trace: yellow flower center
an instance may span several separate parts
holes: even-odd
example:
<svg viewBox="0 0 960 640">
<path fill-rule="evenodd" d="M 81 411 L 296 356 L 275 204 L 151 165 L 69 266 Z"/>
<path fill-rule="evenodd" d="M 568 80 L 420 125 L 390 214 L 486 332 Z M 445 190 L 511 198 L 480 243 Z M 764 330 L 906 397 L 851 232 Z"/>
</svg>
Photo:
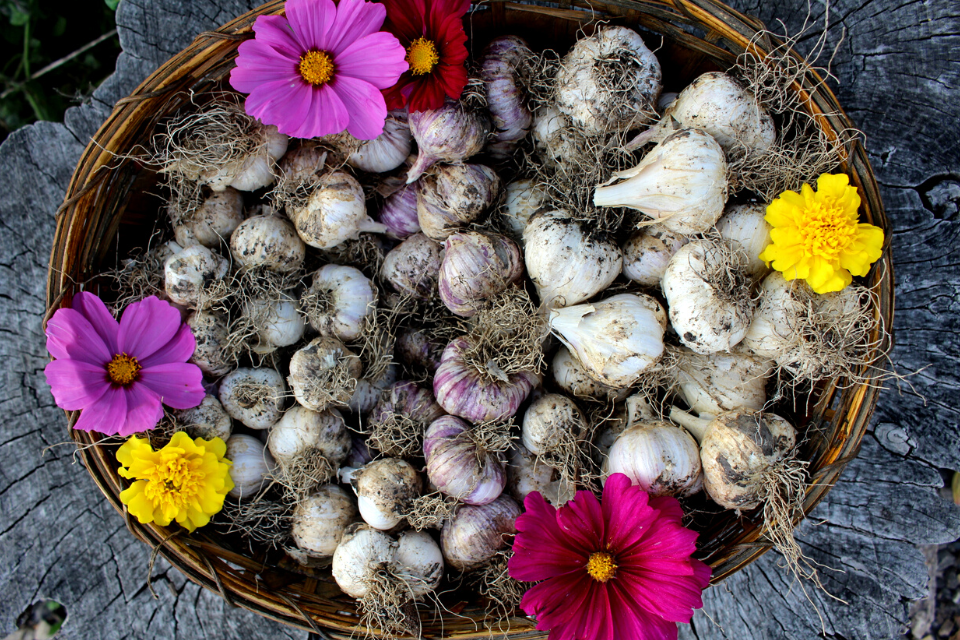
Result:
<svg viewBox="0 0 960 640">
<path fill-rule="evenodd" d="M 146 478 L 147 482 L 144 488 L 144 495 L 166 513 L 174 513 L 187 507 L 203 490 L 204 481 L 206 477 L 201 465 L 202 459 L 184 457 L 181 452 L 161 452 L 161 461 Z"/>
<path fill-rule="evenodd" d="M 317 50 L 310 50 L 301 56 L 298 67 L 298 71 L 305 81 L 314 86 L 318 86 L 328 83 L 333 77 L 335 68 L 331 57 L 325 52 Z"/>
<path fill-rule="evenodd" d="M 423 75 L 431 72 L 438 63 L 440 58 L 434 42 L 421 37 L 413 41 L 407 50 L 406 60 L 410 66 L 410 70 L 413 75 Z"/>
<path fill-rule="evenodd" d="M 617 567 L 612 556 L 603 552 L 596 552 L 589 557 L 587 565 L 587 571 L 590 576 L 599 582 L 605 583 L 615 575 Z"/>
<path fill-rule="evenodd" d="M 805 221 L 799 227 L 805 249 L 810 255 L 819 256 L 831 260 L 836 259 L 840 252 L 845 249 L 857 239 L 858 223 L 856 218 L 850 216 L 841 204 L 831 199 L 823 198 L 809 204 L 805 212 Z"/>
<path fill-rule="evenodd" d="M 114 355 L 113 359 L 107 365 L 107 372 L 109 377 L 112 382 L 121 386 L 128 386 L 138 379 L 142 367 L 136 358 L 123 353 Z"/>
</svg>

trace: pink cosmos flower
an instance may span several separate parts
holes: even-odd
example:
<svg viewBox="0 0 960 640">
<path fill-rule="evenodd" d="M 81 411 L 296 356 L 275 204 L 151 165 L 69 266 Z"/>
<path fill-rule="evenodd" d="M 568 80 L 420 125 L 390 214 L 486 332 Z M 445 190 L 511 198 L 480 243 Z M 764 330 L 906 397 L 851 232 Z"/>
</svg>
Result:
<svg viewBox="0 0 960 640">
<path fill-rule="evenodd" d="M 693 609 L 702 607 L 702 591 L 709 585 L 710 567 L 691 557 L 698 534 L 681 526 L 682 511 L 677 500 L 671 497 L 652 498 L 622 474 L 611 474 L 604 487 L 602 506 L 591 492 L 581 491 L 567 505 L 555 510 L 537 491 L 528 495 L 525 501 L 526 512 L 517 519 L 513 555 L 508 565 L 510 576 L 521 581 L 543 581 L 525 593 L 520 607 L 538 620 L 538 629 L 550 630 L 549 640 L 676 640 L 678 633 L 676 622 L 690 622 Z"/>
<path fill-rule="evenodd" d="M 387 111 L 381 90 L 393 86 L 408 67 L 405 49 L 393 34 L 379 31 L 387 14 L 384 6 L 363 0 L 340 0 L 337 5 L 331 0 L 287 0 L 285 16 L 259 16 L 254 25 L 255 39 L 242 43 L 238 50 L 237 67 L 231 71 L 230 85 L 237 90 L 249 94 L 245 106 L 247 113 L 260 119 L 263 123 L 276 125 L 281 133 L 300 138 L 312 138 L 347 131 L 358 140 L 374 139 L 382 133 Z"/>
<path fill-rule="evenodd" d="M 182 324 L 179 312 L 168 303 L 153 296 L 127 306 L 119 324 L 96 295 L 82 292 L 74 296 L 72 308 L 57 310 L 47 325 L 47 349 L 56 359 L 46 366 L 45 375 L 58 406 L 67 410 L 82 410 L 75 429 L 125 436 L 153 428 L 163 414 L 161 403 L 177 409 L 191 408 L 200 404 L 205 395 L 201 383 L 202 373 L 196 365 L 186 363 L 195 350 L 196 342 L 188 325 Z"/>
</svg>

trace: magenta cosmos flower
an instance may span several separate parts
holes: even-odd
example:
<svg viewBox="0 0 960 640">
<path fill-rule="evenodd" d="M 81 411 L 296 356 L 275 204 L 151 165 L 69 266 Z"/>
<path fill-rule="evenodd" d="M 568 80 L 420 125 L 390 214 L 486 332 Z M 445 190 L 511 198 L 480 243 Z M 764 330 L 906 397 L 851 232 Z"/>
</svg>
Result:
<svg viewBox="0 0 960 640">
<path fill-rule="evenodd" d="M 46 366 L 45 375 L 58 406 L 67 410 L 81 410 L 81 416 L 73 428 L 125 436 L 153 428 L 163 414 L 162 403 L 179 410 L 197 406 L 205 396 L 201 383 L 202 374 L 198 366 L 186 363 L 197 345 L 188 325 L 182 324 L 179 312 L 168 303 L 152 296 L 127 306 L 119 324 L 96 295 L 82 292 L 74 296 L 72 308 L 57 310 L 47 325 L 47 349 L 56 359 Z"/>
<path fill-rule="evenodd" d="M 393 86 L 408 67 L 405 50 L 394 35 L 379 31 L 386 16 L 385 6 L 362 0 L 341 0 L 337 5 L 331 0 L 287 0 L 285 16 L 259 16 L 254 25 L 255 39 L 242 43 L 238 50 L 237 67 L 231 71 L 230 83 L 236 90 L 248 94 L 245 110 L 266 124 L 275 124 L 280 132 L 298 138 L 312 138 L 347 131 L 358 140 L 374 139 L 382 133 L 387 112 L 382 90 Z"/>
<path fill-rule="evenodd" d="M 693 609 L 702 607 L 702 591 L 708 586 L 711 572 L 706 564 L 691 558 L 698 534 L 681 526 L 682 511 L 677 500 L 671 497 L 652 498 L 621 473 L 609 477 L 603 491 L 602 506 L 591 492 L 579 491 L 571 502 L 556 510 L 537 492 L 529 494 L 525 501 L 526 513 L 517 518 L 514 554 L 508 564 L 510 576 L 521 581 L 543 581 L 526 592 L 520 605 L 527 614 L 536 617 L 539 629 L 550 629 L 549 640 L 676 640 L 678 633 L 676 622 L 690 622 Z"/>
</svg>

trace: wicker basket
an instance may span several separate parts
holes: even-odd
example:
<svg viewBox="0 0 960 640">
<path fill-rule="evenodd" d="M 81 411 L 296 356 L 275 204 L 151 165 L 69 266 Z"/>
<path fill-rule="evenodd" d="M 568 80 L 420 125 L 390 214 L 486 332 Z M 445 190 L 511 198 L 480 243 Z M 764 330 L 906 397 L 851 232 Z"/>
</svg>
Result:
<svg viewBox="0 0 960 640">
<path fill-rule="evenodd" d="M 157 214 L 158 202 L 141 194 L 156 183 L 156 176 L 130 157 L 153 135 L 159 121 L 189 103 L 191 91 L 201 93 L 226 79 L 240 42 L 250 37 L 256 16 L 282 13 L 283 1 L 275 0 L 214 31 L 200 34 L 193 43 L 157 70 L 129 98 L 122 99 L 86 149 L 75 172 L 59 215 L 48 277 L 47 314 L 69 303 L 77 282 L 88 281 L 119 247 L 144 245 Z M 131 533 L 158 551 L 196 583 L 219 593 L 228 601 L 278 621 L 312 631 L 325 638 L 349 639 L 360 621 L 352 599 L 341 594 L 329 573 L 309 576 L 230 549 L 200 530 L 191 535 L 172 536 L 168 529 L 130 519 L 118 497 L 122 487 L 112 446 L 96 446 L 98 434 L 70 429 L 90 474 L 111 504 L 124 515 Z M 659 54 L 668 83 L 681 87 L 701 72 L 729 68 L 764 25 L 713 0 L 595 0 L 588 6 L 580 0 L 559 0 L 560 9 L 496 0 L 484 3 L 469 17 L 468 32 L 478 45 L 496 34 L 519 33 L 535 46 L 559 49 L 574 42 L 579 29 L 592 19 L 602 19 L 664 36 Z M 813 479 L 803 507 L 806 514 L 823 498 L 845 465 L 855 456 L 878 398 L 878 385 L 866 383 L 841 388 L 836 382 L 818 390 L 817 403 L 802 420 L 807 426 L 810 469 Z M 700 525 L 699 557 L 713 568 L 714 584 L 751 562 L 768 549 L 756 513 L 738 517 L 727 511 Z M 484 612 L 475 595 L 465 590 L 454 593 L 446 606 L 457 614 L 423 615 L 423 637 L 488 638 L 482 623 Z M 861 216 L 891 234 L 865 150 L 857 141 L 844 168 L 862 196 Z M 791 89 L 802 93 L 810 113 L 819 116 L 828 132 L 841 131 L 851 126 L 832 93 L 824 87 L 812 92 L 822 79 L 812 71 Z M 891 328 L 894 303 L 890 245 L 867 278 L 879 303 L 874 312 Z M 544 638 L 529 619 L 513 618 L 509 638 Z M 761 53 L 781 43 L 766 35 L 759 40 Z M 876 336 L 882 350 L 889 347 L 887 336 Z M 67 412 L 71 426 L 78 415 Z M 864 371 L 865 378 L 879 373 Z"/>
</svg>

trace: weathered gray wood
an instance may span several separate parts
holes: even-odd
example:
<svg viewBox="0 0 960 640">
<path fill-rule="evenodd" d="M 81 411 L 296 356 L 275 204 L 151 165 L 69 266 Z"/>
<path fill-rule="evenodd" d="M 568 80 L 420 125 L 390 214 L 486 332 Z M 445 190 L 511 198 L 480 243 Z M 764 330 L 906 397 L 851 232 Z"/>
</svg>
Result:
<svg viewBox="0 0 960 640">
<path fill-rule="evenodd" d="M 826 588 L 846 605 L 807 588 L 824 622 L 796 584 L 783 573 L 772 553 L 705 594 L 706 606 L 681 633 L 682 638 L 757 640 L 818 637 L 880 639 L 898 637 L 906 620 L 907 600 L 924 596 L 928 576 L 917 544 L 949 541 L 960 535 L 959 511 L 938 497 L 939 467 L 960 469 L 960 432 L 957 407 L 960 346 L 957 239 L 960 234 L 960 35 L 960 7 L 953 1 L 844 0 L 831 6 L 832 40 L 847 30 L 834 64 L 841 102 L 865 134 L 887 209 L 894 224 L 898 304 L 894 364 L 901 373 L 929 367 L 909 380 L 926 399 L 892 390 L 882 396 L 873 432 L 866 437 L 861 454 L 799 532 L 805 551 L 820 564 Z M 0 405 L 5 411 L 0 426 L 0 635 L 11 628 L 16 615 L 41 595 L 63 601 L 71 615 L 62 637 L 79 639 L 160 638 L 305 638 L 304 634 L 225 605 L 220 598 L 187 582 L 180 573 L 160 560 L 153 571 L 159 600 L 154 600 L 145 585 L 149 551 L 131 537 L 80 466 L 72 464 L 71 446 L 50 446 L 66 440 L 62 415 L 54 406 L 41 373 L 47 359 L 40 328 L 46 268 L 55 212 L 80 152 L 115 100 L 127 94 L 154 68 L 188 43 L 192 34 L 219 25 L 256 4 L 255 0 L 123 0 L 117 15 L 123 52 L 114 73 L 88 104 L 68 112 L 64 125 L 42 123 L 14 133 L 0 152 L 0 286 L 0 372 L 5 390 Z M 805 0 L 770 2 L 751 0 L 732 4 L 772 24 L 780 17 L 795 34 L 808 10 Z"/>
</svg>

